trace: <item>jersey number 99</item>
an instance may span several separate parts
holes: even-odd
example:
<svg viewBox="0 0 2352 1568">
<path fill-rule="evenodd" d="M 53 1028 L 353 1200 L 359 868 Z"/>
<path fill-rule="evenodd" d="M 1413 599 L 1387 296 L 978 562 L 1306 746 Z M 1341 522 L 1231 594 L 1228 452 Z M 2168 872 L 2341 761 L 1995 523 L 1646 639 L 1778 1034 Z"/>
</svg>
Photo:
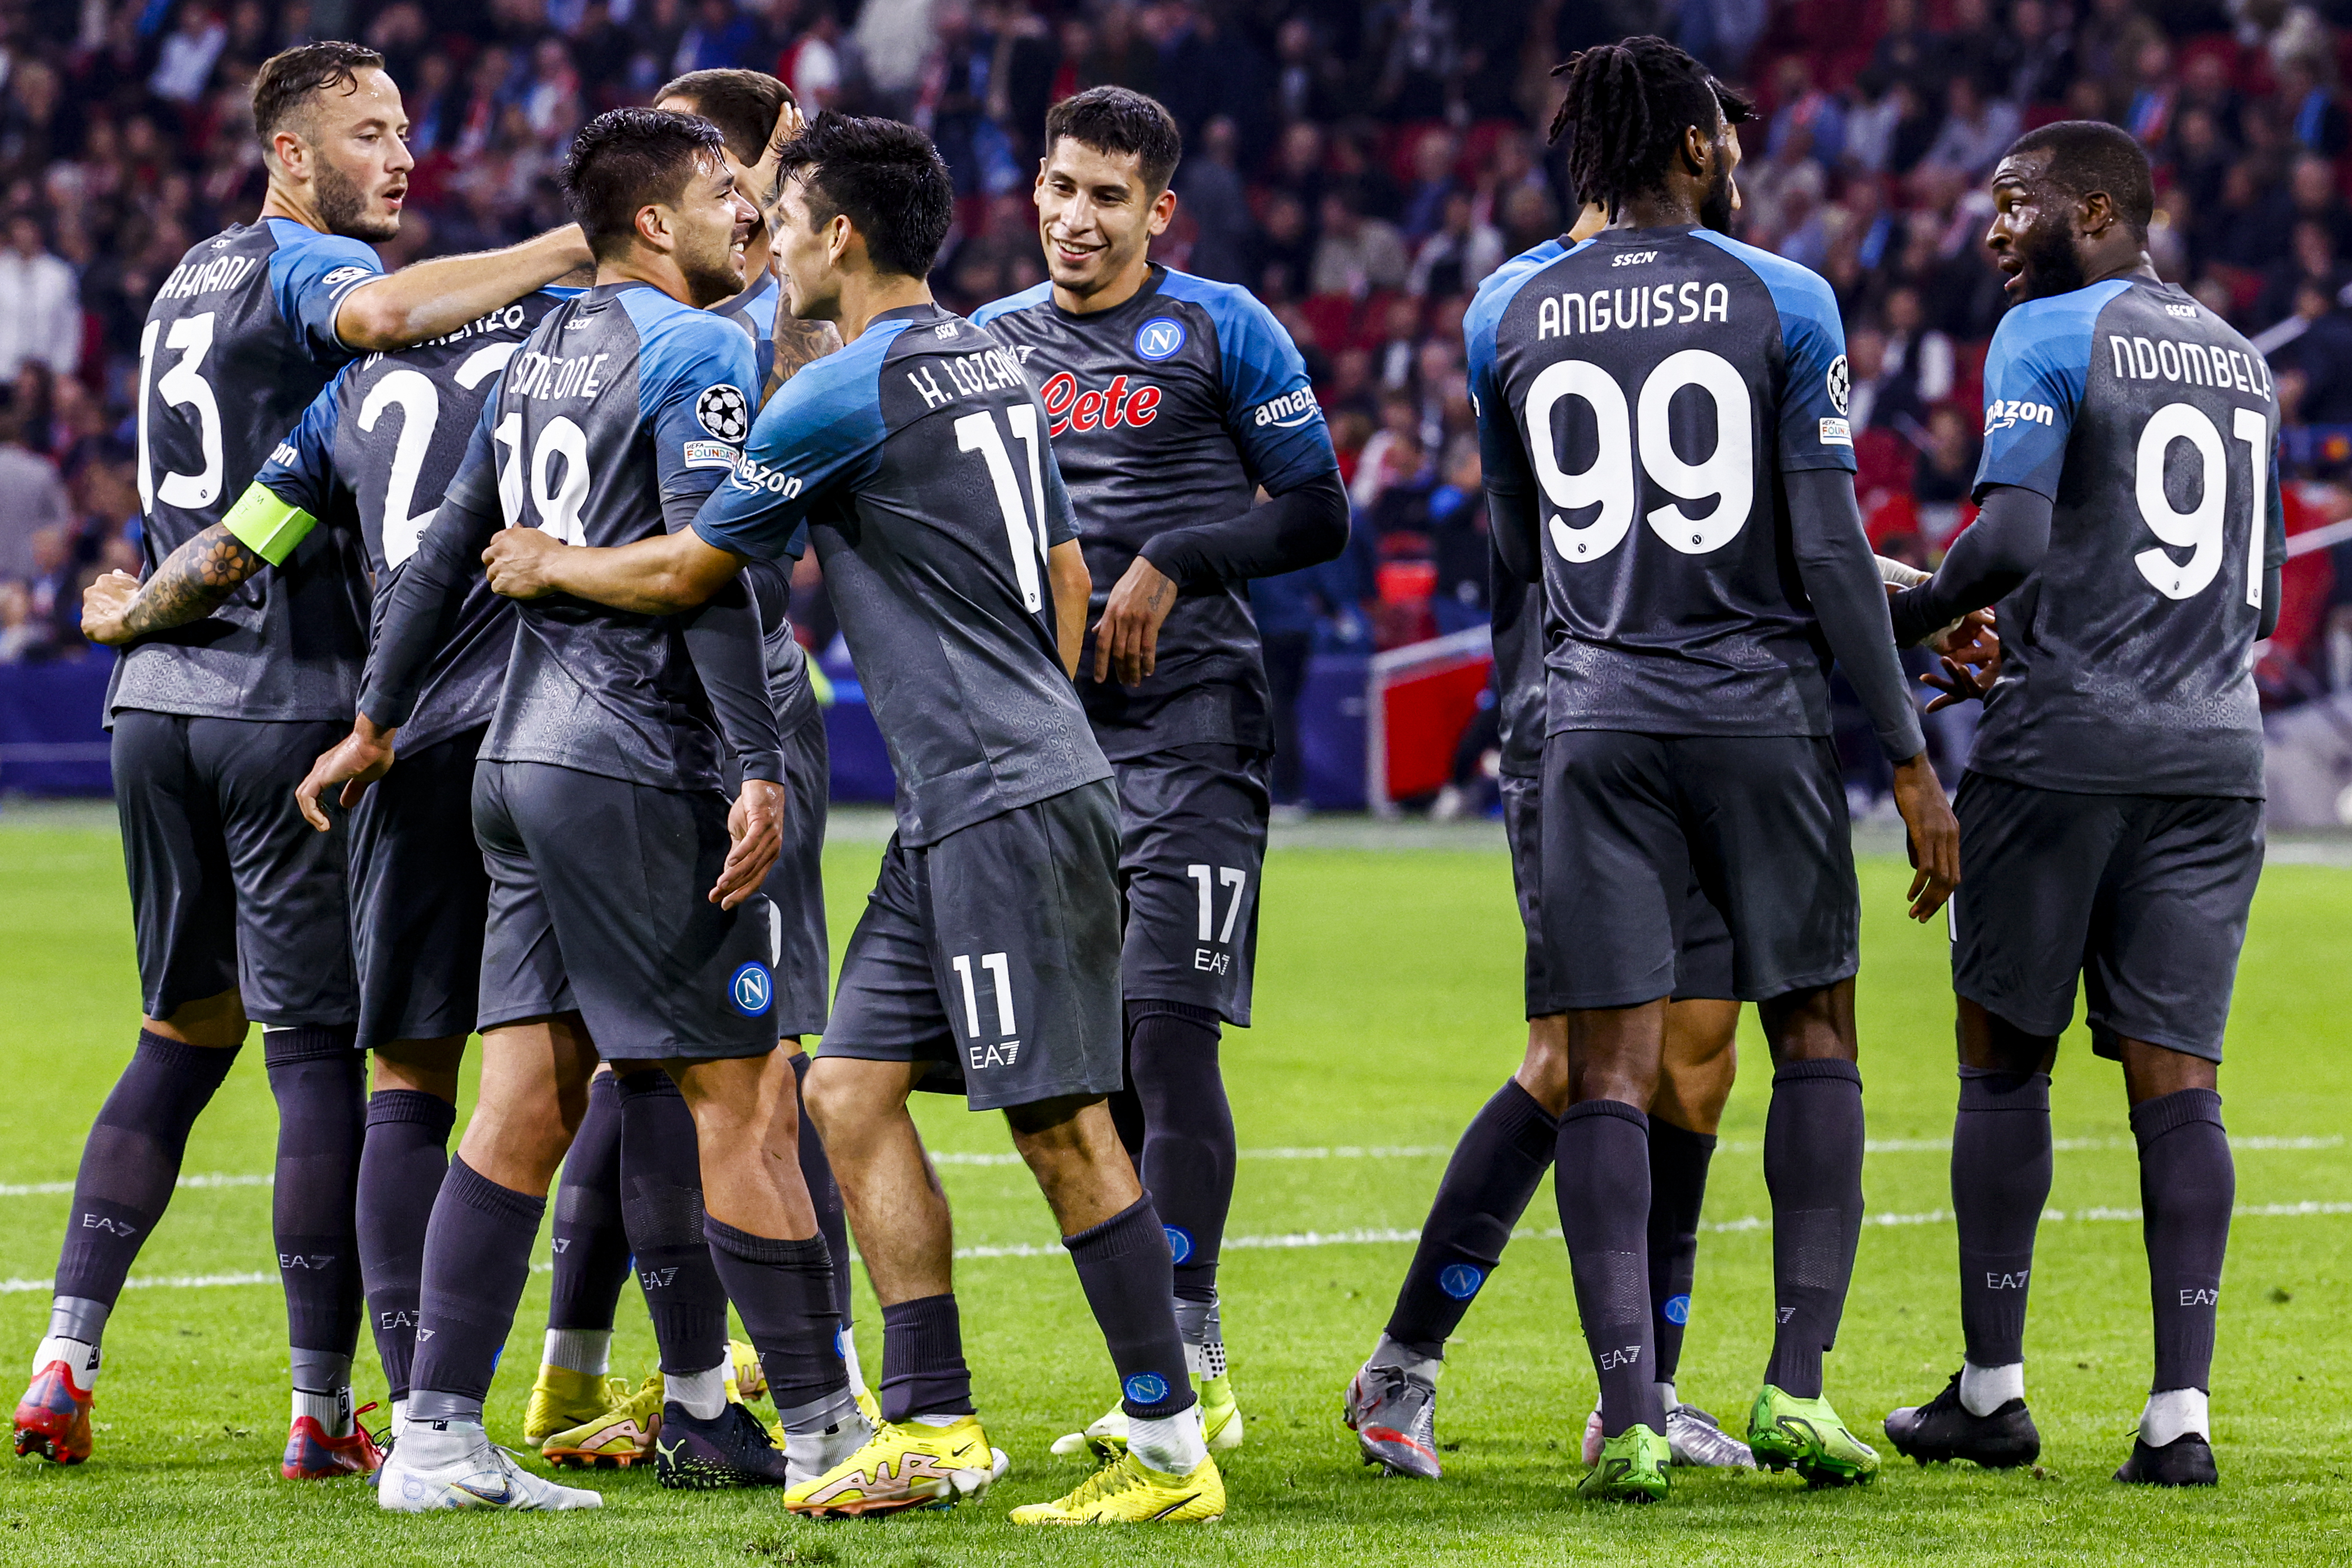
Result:
<svg viewBox="0 0 2352 1568">
<path fill-rule="evenodd" d="M 1624 392 L 1608 372 L 1586 361 L 1556 361 L 1537 375 L 1525 402 L 1525 422 L 1538 478 L 1556 511 L 1548 519 L 1548 537 L 1563 561 L 1586 564 L 1611 554 L 1629 533 L 1640 497 L 1635 461 L 1659 488 L 1685 502 L 1717 498 L 1713 509 L 1695 519 L 1674 501 L 1646 512 L 1645 520 L 1662 540 L 1683 554 L 1698 555 L 1720 549 L 1739 535 L 1755 499 L 1752 405 L 1746 382 L 1725 358 L 1707 350 L 1689 349 L 1669 355 L 1650 372 L 1631 409 Z M 1674 449 L 1669 423 L 1670 405 L 1677 392 L 1695 385 L 1713 400 L 1717 432 L 1716 449 L 1700 462 L 1687 462 Z M 1598 433 L 1592 465 L 1573 475 L 1560 469 L 1551 416 L 1559 400 L 1579 397 L 1591 407 Z M 1598 513 L 1589 523 L 1572 527 L 1559 513 L 1598 506 Z"/>
</svg>

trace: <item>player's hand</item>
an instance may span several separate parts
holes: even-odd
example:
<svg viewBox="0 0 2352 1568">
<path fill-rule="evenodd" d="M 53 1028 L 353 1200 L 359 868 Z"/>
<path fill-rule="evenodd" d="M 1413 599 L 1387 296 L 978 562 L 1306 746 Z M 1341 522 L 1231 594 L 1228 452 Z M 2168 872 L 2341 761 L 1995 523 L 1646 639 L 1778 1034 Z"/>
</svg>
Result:
<svg viewBox="0 0 2352 1568">
<path fill-rule="evenodd" d="M 86 587 L 83 602 L 81 630 L 89 641 L 110 646 L 121 646 L 132 639 L 124 622 L 140 588 L 139 579 L 118 570 L 104 573 Z"/>
<path fill-rule="evenodd" d="M 1911 918 L 1924 923 L 1943 906 L 1960 880 L 1958 827 L 1939 780 L 1924 751 L 1894 768 L 1894 798 L 1907 830 L 1909 854 L 1916 874 L 1907 895 Z"/>
<path fill-rule="evenodd" d="M 1115 669 L 1119 683 L 1132 687 L 1155 673 L 1157 637 L 1178 596 L 1177 583 L 1143 557 L 1137 556 L 1110 593 L 1104 614 L 1094 628 L 1095 652 L 1093 680 L 1103 683 Z"/>
<path fill-rule="evenodd" d="M 328 788 L 340 784 L 339 803 L 346 810 L 355 806 L 367 787 L 383 776 L 394 763 L 396 731 L 380 728 L 362 714 L 355 717 L 352 733 L 318 758 L 297 789 L 298 801 L 304 819 L 319 831 L 330 831 L 331 822 L 319 801 Z"/>
<path fill-rule="evenodd" d="M 1937 653 L 1970 665 L 1982 665 L 1997 655 L 2000 643 L 1993 611 L 1979 610 L 1969 612 L 1951 626 L 1927 640 L 1927 646 Z"/>
<path fill-rule="evenodd" d="M 764 219 L 780 193 L 777 184 L 779 156 L 785 143 L 799 137 L 805 129 L 806 120 L 797 103 L 788 99 L 782 105 L 760 160 L 747 169 L 742 183 L 744 193 L 759 206 Z"/>
<path fill-rule="evenodd" d="M 780 856 L 782 846 L 782 821 L 787 801 L 782 784 L 760 779 L 745 779 L 729 815 L 729 829 L 731 845 L 719 879 L 708 899 L 730 911 L 758 890 Z"/>
<path fill-rule="evenodd" d="M 1927 710 L 1931 713 L 1961 702 L 1985 699 L 1999 677 L 2004 655 L 2000 639 L 1990 621 L 1976 629 L 1969 642 L 1940 658 L 1941 671 L 1923 674 L 1919 681 L 1942 694 L 1929 703 Z"/>
<path fill-rule="evenodd" d="M 568 548 L 553 535 L 537 528 L 509 528 L 496 533 L 482 556 L 493 592 L 518 600 L 536 599 L 558 591 L 550 575 L 553 553 Z"/>
</svg>

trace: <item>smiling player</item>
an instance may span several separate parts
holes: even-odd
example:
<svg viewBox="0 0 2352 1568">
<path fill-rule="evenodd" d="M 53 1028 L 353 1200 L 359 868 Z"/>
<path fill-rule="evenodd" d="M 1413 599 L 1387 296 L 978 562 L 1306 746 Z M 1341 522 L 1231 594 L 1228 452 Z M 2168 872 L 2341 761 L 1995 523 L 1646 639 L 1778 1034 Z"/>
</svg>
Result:
<svg viewBox="0 0 2352 1568">
<path fill-rule="evenodd" d="M 1174 1249 L 1176 1306 L 1212 1448 L 1239 1445 L 1244 1427 L 1227 1375 L 1215 1280 L 1236 1163 L 1234 1127 L 1218 1063 L 1220 1023 L 1249 1024 L 1261 870 L 1268 820 L 1269 695 L 1246 582 L 1329 560 L 1347 546 L 1349 515 L 1336 459 L 1300 357 L 1282 326 L 1244 289 L 1175 272 L 1149 259 L 1178 202 L 1168 184 L 1182 151 L 1176 124 L 1158 101 L 1119 87 L 1097 87 L 1055 105 L 1034 193 L 1050 281 L 974 313 L 1014 346 L 1031 382 L 1040 387 L 1091 577 L 1092 661 L 1081 661 L 1081 695 L 1118 787 L 1127 1090 L 1113 1103 Z M 1123 1443 L 1126 1420 L 1117 1406 L 1055 1450 Z"/>
</svg>

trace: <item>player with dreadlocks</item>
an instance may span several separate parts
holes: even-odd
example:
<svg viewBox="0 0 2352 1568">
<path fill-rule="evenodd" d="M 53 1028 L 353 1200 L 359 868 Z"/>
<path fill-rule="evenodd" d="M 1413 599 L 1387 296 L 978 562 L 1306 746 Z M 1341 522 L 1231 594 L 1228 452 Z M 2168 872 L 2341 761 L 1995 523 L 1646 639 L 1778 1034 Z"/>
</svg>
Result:
<svg viewBox="0 0 2352 1568">
<path fill-rule="evenodd" d="M 1573 131 L 1568 172 L 1609 223 L 1587 239 L 1537 247 L 1486 280 L 1465 324 L 1496 549 L 1513 578 L 1542 585 L 1544 695 L 1533 911 L 1548 1009 L 1564 1014 L 1554 1172 L 1577 1301 L 1601 1389 L 1603 1447 L 1581 1490 L 1598 1498 L 1653 1500 L 1667 1490 L 1667 1422 L 1650 1282 L 1654 1123 L 1676 1112 L 1665 1063 L 1673 998 L 1754 1001 L 1776 1069 L 1764 1157 L 1775 1213 L 1776 1343 L 1746 1434 L 1758 1460 L 1822 1484 L 1868 1480 L 1879 1462 L 1822 1398 L 1822 1357 L 1834 1337 L 1860 1228 L 1863 1123 L 1853 1003 L 1859 910 L 1843 789 L 1828 734 L 1827 666 L 1842 663 L 1888 755 L 1916 864 L 1911 913 L 1930 916 L 1957 878 L 1957 832 L 1906 695 L 1853 494 L 1842 325 L 1828 287 L 1811 272 L 1727 238 L 1739 149 L 1727 101 L 1699 62 L 1661 39 L 1637 37 L 1572 59 L 1557 132 Z M 1713 923 L 1723 932 L 1713 985 L 1701 960 Z"/>
</svg>

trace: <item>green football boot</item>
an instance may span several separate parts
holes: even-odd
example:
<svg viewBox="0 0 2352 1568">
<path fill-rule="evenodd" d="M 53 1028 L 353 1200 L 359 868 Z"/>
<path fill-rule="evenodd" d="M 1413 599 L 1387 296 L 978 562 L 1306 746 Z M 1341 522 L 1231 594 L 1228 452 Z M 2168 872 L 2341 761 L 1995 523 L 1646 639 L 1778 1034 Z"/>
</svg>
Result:
<svg viewBox="0 0 2352 1568">
<path fill-rule="evenodd" d="M 1768 1384 L 1759 1393 L 1751 1409 L 1748 1441 L 1757 1463 L 1776 1471 L 1792 1468 L 1812 1487 L 1866 1485 L 1874 1480 L 1881 1464 L 1876 1451 L 1853 1435 L 1824 1397 L 1801 1399 Z"/>
<path fill-rule="evenodd" d="M 1579 1481 L 1579 1494 L 1588 1500 L 1647 1503 L 1664 1500 L 1668 1495 L 1671 1448 L 1665 1437 L 1644 1424 L 1635 1423 L 1616 1437 L 1603 1439 L 1599 1462 Z"/>
</svg>

